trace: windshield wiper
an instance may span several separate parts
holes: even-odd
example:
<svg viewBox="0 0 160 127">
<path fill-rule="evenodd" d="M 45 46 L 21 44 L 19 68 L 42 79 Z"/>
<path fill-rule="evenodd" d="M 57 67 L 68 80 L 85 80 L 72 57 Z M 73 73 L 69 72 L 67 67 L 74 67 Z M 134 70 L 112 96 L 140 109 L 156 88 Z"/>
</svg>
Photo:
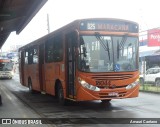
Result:
<svg viewBox="0 0 160 127">
<path fill-rule="evenodd" d="M 119 49 L 122 49 L 123 48 L 125 43 L 127 39 L 127 36 L 125 34 L 122 38 L 122 39 L 120 43 Z"/>
<path fill-rule="evenodd" d="M 121 42 L 119 44 L 119 40 L 117 40 L 117 59 L 119 59 L 119 50 L 122 50 L 127 39 L 127 36 L 125 34 L 122 38 Z"/>
<path fill-rule="evenodd" d="M 105 46 L 105 41 L 102 37 L 98 32 L 95 32 L 95 35 L 97 39 L 100 43 L 101 45 L 104 49 L 104 50 L 108 52 L 108 55 L 110 61 L 110 53 L 109 49 L 108 40 L 106 40 L 106 44 Z"/>
</svg>

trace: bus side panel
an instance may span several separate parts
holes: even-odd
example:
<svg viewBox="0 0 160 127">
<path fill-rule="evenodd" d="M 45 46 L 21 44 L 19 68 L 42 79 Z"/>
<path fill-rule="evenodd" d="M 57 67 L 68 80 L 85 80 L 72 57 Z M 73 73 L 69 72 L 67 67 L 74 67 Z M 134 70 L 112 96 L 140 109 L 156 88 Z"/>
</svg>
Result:
<svg viewBox="0 0 160 127">
<path fill-rule="evenodd" d="M 46 78 L 45 73 L 45 65 L 43 63 L 42 68 L 42 75 L 41 73 L 42 77 L 42 90 L 45 91 L 46 91 L 46 87 L 45 76 Z"/>
<path fill-rule="evenodd" d="M 46 76 L 45 76 L 46 92 L 47 93 L 53 95 L 55 95 L 55 84 L 56 80 L 60 80 L 60 81 L 62 85 L 65 84 L 61 82 L 65 80 L 63 80 L 65 76 L 64 69 L 61 69 L 64 67 L 61 67 L 65 65 L 64 64 L 58 63 L 48 63 L 50 64 L 46 64 L 45 67 L 45 72 L 44 72 Z"/>
<path fill-rule="evenodd" d="M 45 56 L 45 48 L 43 43 L 39 45 L 39 51 L 38 55 L 39 53 L 38 59 L 39 57 L 39 78 L 40 90 L 45 92 L 46 90 L 46 89 L 45 85 L 46 87 L 45 82 L 45 69 L 43 68 L 45 68 L 44 64 Z"/>
<path fill-rule="evenodd" d="M 55 76 L 54 72 L 55 72 L 53 63 L 46 63 L 45 66 L 45 76 L 46 74 L 45 79 L 46 89 L 46 93 L 54 95 L 53 91 L 54 93 L 54 81 L 55 83 L 54 79 L 55 81 Z"/>
<path fill-rule="evenodd" d="M 54 80 L 50 81 L 52 80 L 48 81 L 46 81 L 46 93 L 50 94 L 51 95 L 55 95 L 54 90 L 54 86 L 52 85 L 56 82 Z"/>
<path fill-rule="evenodd" d="M 28 65 L 24 65 L 24 84 L 21 85 L 28 86 Z"/>
<path fill-rule="evenodd" d="M 20 82 L 23 86 L 24 84 L 24 52 L 20 52 L 19 55 L 19 59 L 20 57 L 19 62 L 19 74 Z"/>
<path fill-rule="evenodd" d="M 32 64 L 28 66 L 28 71 L 29 69 L 28 76 L 31 77 L 32 85 L 33 90 L 35 90 L 40 91 L 40 87 L 39 76 L 39 65 L 37 64 Z"/>
<path fill-rule="evenodd" d="M 24 69 L 23 69 L 21 64 L 21 60 L 20 59 L 19 68 L 19 74 L 20 82 L 23 86 L 24 84 Z"/>
</svg>

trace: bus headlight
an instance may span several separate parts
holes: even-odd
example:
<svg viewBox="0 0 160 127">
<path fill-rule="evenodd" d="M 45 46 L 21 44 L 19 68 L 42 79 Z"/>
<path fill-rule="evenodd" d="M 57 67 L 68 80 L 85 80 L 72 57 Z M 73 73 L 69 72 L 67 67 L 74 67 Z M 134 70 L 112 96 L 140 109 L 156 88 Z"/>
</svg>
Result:
<svg viewBox="0 0 160 127">
<path fill-rule="evenodd" d="M 126 90 L 132 89 L 133 88 L 139 84 L 139 80 L 137 79 L 136 81 L 132 83 L 127 86 L 126 85 Z"/>
<path fill-rule="evenodd" d="M 12 70 L 11 73 L 12 77 L 14 74 L 14 72 Z"/>
<path fill-rule="evenodd" d="M 83 87 L 93 91 L 99 91 L 101 90 L 97 87 L 89 84 L 83 80 L 79 80 L 79 82 Z"/>
</svg>

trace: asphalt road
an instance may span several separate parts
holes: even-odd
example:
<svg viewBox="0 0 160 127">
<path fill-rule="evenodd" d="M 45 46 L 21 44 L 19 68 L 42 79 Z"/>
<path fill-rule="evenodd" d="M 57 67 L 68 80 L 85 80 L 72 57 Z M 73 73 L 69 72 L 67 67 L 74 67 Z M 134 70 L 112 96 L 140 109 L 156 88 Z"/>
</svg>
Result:
<svg viewBox="0 0 160 127">
<path fill-rule="evenodd" d="M 8 100 L 9 101 L 4 101 L 2 107 L 0 107 L 0 113 L 2 112 L 5 114 L 4 112 L 12 112 L 12 110 L 17 110 L 18 113 L 13 115 L 12 117 L 19 117 L 26 118 L 26 117 L 30 118 L 32 115 L 32 118 L 40 118 L 38 117 L 45 118 L 89 118 L 86 120 L 88 120 L 90 124 L 82 124 L 83 122 L 81 119 L 78 124 L 72 124 L 72 122 L 67 123 L 63 124 L 62 120 L 58 121 L 59 123 L 55 125 L 58 126 L 69 126 L 67 127 L 73 126 L 77 127 L 77 126 L 81 127 L 82 126 L 86 127 L 90 126 L 119 127 L 136 127 L 134 126 L 143 127 L 159 127 L 160 125 L 160 124 L 104 124 L 103 125 L 104 121 L 100 122 L 95 122 L 99 120 L 98 118 L 132 118 L 141 118 L 138 120 L 142 120 L 144 118 L 149 120 L 153 118 L 159 118 L 160 120 L 160 95 L 156 94 L 146 93 L 140 93 L 139 97 L 138 98 L 134 98 L 117 100 L 113 100 L 109 103 L 107 104 L 103 104 L 99 101 L 81 102 L 74 102 L 67 106 L 63 106 L 59 105 L 54 97 L 49 95 L 44 95 L 39 93 L 35 93 L 33 94 L 28 91 L 28 88 L 22 86 L 19 82 L 19 77 L 17 73 L 14 78 L 11 80 L 0 80 L 0 84 L 2 88 L 3 94 L 4 98 L 8 98 Z M 8 111 L 5 110 L 6 107 L 3 105 L 12 105 L 16 107 L 20 107 L 17 109 L 12 108 Z M 0 118 L 7 117 L 11 117 L 9 116 L 3 115 L 5 116 L 0 116 Z M 19 114 L 28 114 L 24 117 L 24 116 Z M 71 121 L 77 119 L 70 119 Z M 9 99 L 10 98 L 17 98 L 15 99 Z M 25 111 L 24 109 L 25 106 Z"/>
</svg>

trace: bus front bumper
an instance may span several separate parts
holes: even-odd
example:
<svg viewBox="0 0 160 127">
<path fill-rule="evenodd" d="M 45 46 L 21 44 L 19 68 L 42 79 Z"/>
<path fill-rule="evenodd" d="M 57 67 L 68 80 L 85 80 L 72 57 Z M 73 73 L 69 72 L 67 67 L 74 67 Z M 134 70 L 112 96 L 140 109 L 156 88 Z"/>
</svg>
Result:
<svg viewBox="0 0 160 127">
<path fill-rule="evenodd" d="M 86 89 L 82 87 L 81 86 L 77 92 L 77 101 L 82 101 L 97 100 L 102 100 L 117 99 L 129 98 L 138 97 L 139 93 L 139 89 L 140 85 L 139 83 L 138 85 L 131 89 L 127 90 L 124 88 L 108 89 L 100 89 L 100 91 L 91 91 Z"/>
<path fill-rule="evenodd" d="M 9 72 L 10 73 L 6 72 L 8 73 L 2 72 L 4 73 L 0 73 L 0 78 L 12 78 L 13 76 L 13 74 Z"/>
</svg>

